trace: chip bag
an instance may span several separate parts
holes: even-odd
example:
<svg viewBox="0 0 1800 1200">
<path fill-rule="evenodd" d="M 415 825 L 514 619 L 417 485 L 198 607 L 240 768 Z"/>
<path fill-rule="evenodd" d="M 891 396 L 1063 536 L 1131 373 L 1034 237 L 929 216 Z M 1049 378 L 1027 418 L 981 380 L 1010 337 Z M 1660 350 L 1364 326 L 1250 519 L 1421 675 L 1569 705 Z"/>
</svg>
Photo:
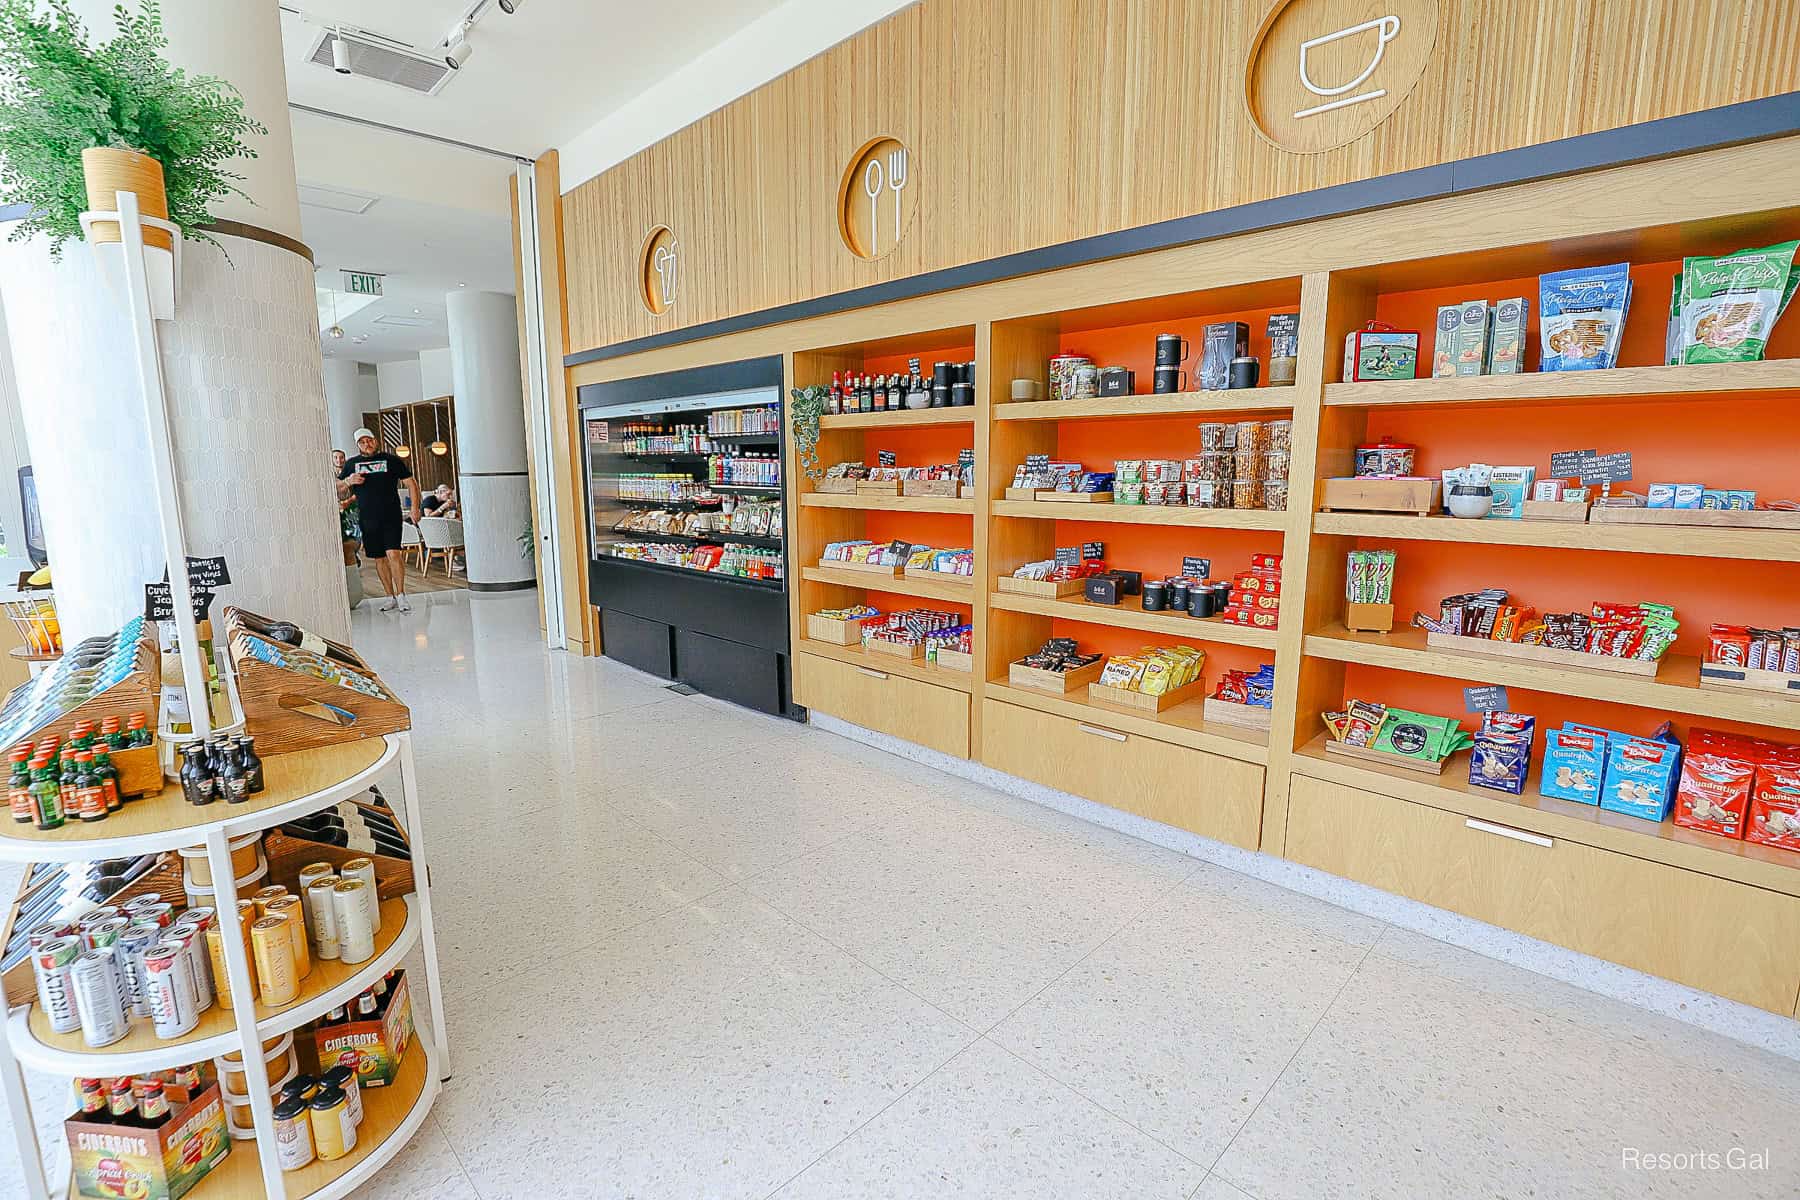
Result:
<svg viewBox="0 0 1800 1200">
<path fill-rule="evenodd" d="M 1540 305 L 1541 371 L 1560 371 L 1599 369 L 1615 367 L 1632 288 L 1628 264 L 1620 264 L 1556 272 L 1540 276 Z"/>
<path fill-rule="evenodd" d="M 1792 297 L 1800 279 L 1793 267 L 1800 242 L 1791 241 L 1760 249 L 1743 250 L 1719 257 L 1692 257 L 1684 260 L 1680 282 L 1681 364 L 1694 364 L 1761 360 L 1772 327 Z"/>
</svg>

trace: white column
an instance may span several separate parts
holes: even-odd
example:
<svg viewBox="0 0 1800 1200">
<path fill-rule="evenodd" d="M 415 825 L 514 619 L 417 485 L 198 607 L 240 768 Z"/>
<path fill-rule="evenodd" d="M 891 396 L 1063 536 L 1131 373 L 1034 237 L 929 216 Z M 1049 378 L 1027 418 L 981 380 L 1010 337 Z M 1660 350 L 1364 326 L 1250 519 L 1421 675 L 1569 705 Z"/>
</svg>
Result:
<svg viewBox="0 0 1800 1200">
<path fill-rule="evenodd" d="M 0 530 L 4 535 L 7 557 L 22 558 L 27 554 L 23 513 L 19 488 L 19 469 L 30 464 L 30 453 L 25 433 L 16 380 L 13 370 L 3 307 L 0 307 Z M 0 583 L 11 583 L 11 579 L 3 579 Z"/>
<path fill-rule="evenodd" d="M 358 453 L 353 432 L 363 425 L 363 413 L 376 411 L 377 405 L 372 403 L 365 408 L 360 364 L 353 360 L 335 357 L 323 359 L 323 383 L 328 409 L 331 448 L 344 451 L 348 457 Z"/>
<path fill-rule="evenodd" d="M 531 522 L 531 500 L 526 464 L 525 427 L 515 297 L 491 292 L 457 291 L 446 295 L 454 391 L 459 473 L 469 584 L 474 590 L 507 590 L 535 585 L 533 561 L 522 554 L 518 538 Z"/>
<path fill-rule="evenodd" d="M 234 580 L 220 599 L 293 619 L 329 637 L 347 636 L 348 614 L 329 464 L 328 423 L 311 262 L 296 250 L 253 238 L 218 233 L 223 250 L 194 240 L 183 243 L 183 283 L 174 320 L 158 324 L 176 467 L 190 554 L 227 556 Z M 161 547 L 132 342 L 121 299 L 107 288 L 86 245 L 66 243 L 61 262 L 52 262 L 42 238 L 26 242 L 0 241 L 0 285 L 65 637 L 70 642 L 111 630 L 143 606 L 143 584 L 162 577 Z M 173 63 L 232 79 L 244 92 L 249 110 L 271 133 L 253 140 L 257 159 L 234 163 L 254 204 L 232 197 L 214 213 L 290 239 L 300 232 L 278 14 L 274 0 L 187 0 L 164 9 Z M 76 7 L 97 37 L 111 33 L 110 0 L 77 0 Z"/>
</svg>

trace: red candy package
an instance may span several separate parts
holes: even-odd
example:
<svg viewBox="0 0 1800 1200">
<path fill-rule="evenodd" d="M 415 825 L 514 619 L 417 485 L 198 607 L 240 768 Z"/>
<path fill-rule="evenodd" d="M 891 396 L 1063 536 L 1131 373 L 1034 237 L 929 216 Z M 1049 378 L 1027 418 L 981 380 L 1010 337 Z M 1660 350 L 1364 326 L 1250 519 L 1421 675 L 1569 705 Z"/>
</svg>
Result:
<svg viewBox="0 0 1800 1200">
<path fill-rule="evenodd" d="M 1750 651 L 1751 641 L 1747 627 L 1713 624 L 1709 634 L 1708 662 L 1737 667 L 1747 666 Z"/>
<path fill-rule="evenodd" d="M 1756 770 L 1752 762 L 1715 752 L 1697 752 L 1691 745 L 1681 771 L 1674 810 L 1674 820 L 1677 825 L 1735 839 L 1743 836 Z"/>
<path fill-rule="evenodd" d="M 1746 840 L 1793 850 L 1800 850 L 1800 767 L 1764 765 L 1758 769 L 1749 807 L 1745 833 Z"/>
</svg>

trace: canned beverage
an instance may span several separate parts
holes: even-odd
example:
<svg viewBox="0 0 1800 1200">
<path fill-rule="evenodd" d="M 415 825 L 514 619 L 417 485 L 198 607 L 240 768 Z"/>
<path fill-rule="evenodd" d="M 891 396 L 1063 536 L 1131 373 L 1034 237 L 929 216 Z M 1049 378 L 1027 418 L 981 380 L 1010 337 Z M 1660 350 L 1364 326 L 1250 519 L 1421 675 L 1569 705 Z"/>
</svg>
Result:
<svg viewBox="0 0 1800 1200">
<path fill-rule="evenodd" d="M 296 978 L 303 981 L 310 975 L 312 968 L 302 902 L 297 897 L 287 896 L 271 902 L 268 912 L 268 916 L 278 916 L 288 923 L 290 943 L 294 952 Z"/>
<path fill-rule="evenodd" d="M 72 936 L 50 937 L 39 943 L 34 932 L 31 957 L 38 990 L 39 1004 L 53 1033 L 69 1033 L 81 1028 L 82 1022 L 76 1006 L 73 978 L 73 966 L 82 953 L 83 948 L 78 938 Z"/>
<path fill-rule="evenodd" d="M 209 1011 L 214 1005 L 214 990 L 205 933 L 210 913 L 197 917 L 193 916 L 185 913 L 169 930 L 169 940 L 180 941 L 187 956 L 194 987 L 197 1014 Z"/>
<path fill-rule="evenodd" d="M 298 995 L 298 980 L 295 969 L 288 922 L 282 917 L 265 917 L 255 922 L 251 929 L 253 953 L 258 981 L 260 1002 L 267 1007 L 281 1007 L 293 1002 Z"/>
<path fill-rule="evenodd" d="M 267 905 L 272 901 L 286 895 L 290 894 L 286 888 L 279 885 L 272 885 L 254 892 L 250 898 L 255 903 L 259 916 L 267 916 Z"/>
<path fill-rule="evenodd" d="M 127 1007 L 132 1017 L 149 1019 L 152 1015 L 144 984 L 144 954 L 161 939 L 161 932 L 152 925 L 134 924 L 115 944 L 119 959 L 119 966 L 125 980 Z"/>
<path fill-rule="evenodd" d="M 337 925 L 340 960 L 352 964 L 363 962 L 374 955 L 375 949 L 371 889 L 362 879 L 346 879 L 338 883 L 333 890 L 333 910 Z"/>
<path fill-rule="evenodd" d="M 315 956 L 322 960 L 335 960 L 339 958 L 339 941 L 335 917 L 333 895 L 338 879 L 329 875 L 315 879 L 307 888 L 305 893 Z"/>
<path fill-rule="evenodd" d="M 130 920 L 123 916 L 115 916 L 90 924 L 83 924 L 83 939 L 88 949 L 102 948 L 114 944 L 130 926 Z"/>
<path fill-rule="evenodd" d="M 174 906 L 168 903 L 157 903 L 128 909 L 127 916 L 134 922 L 149 921 L 159 928 L 166 929 L 176 920 L 176 912 Z"/>
<path fill-rule="evenodd" d="M 120 906 L 112 905 L 106 905 L 94 908 L 81 917 L 77 924 L 79 929 L 84 932 L 89 928 L 106 920 L 124 915 L 124 911 Z"/>
<path fill-rule="evenodd" d="M 89 1047 L 98 1048 L 110 1045 L 124 1038 L 130 1030 L 123 1001 L 116 948 L 107 946 L 84 951 L 72 966 L 73 992 L 84 1040 Z"/>
<path fill-rule="evenodd" d="M 186 947 L 181 941 L 171 938 L 155 944 L 145 956 L 145 984 L 150 1003 L 156 1036 L 166 1040 L 184 1036 L 196 1026 L 199 1014 L 190 961 Z"/>
<path fill-rule="evenodd" d="M 146 893 L 126 901 L 121 907 L 124 915 L 133 915 L 140 909 L 163 903 L 163 896 L 158 893 Z"/>
<path fill-rule="evenodd" d="M 368 900 L 371 911 L 371 922 L 373 931 L 378 934 L 381 928 L 381 917 L 377 892 L 377 882 L 374 864 L 370 858 L 360 857 L 345 862 L 339 871 L 342 879 L 360 879 L 366 884 L 368 891 Z"/>
<path fill-rule="evenodd" d="M 313 883 L 319 879 L 333 876 L 337 871 L 329 862 L 315 862 L 302 867 L 298 875 L 298 888 L 300 895 L 305 896 Z"/>
</svg>

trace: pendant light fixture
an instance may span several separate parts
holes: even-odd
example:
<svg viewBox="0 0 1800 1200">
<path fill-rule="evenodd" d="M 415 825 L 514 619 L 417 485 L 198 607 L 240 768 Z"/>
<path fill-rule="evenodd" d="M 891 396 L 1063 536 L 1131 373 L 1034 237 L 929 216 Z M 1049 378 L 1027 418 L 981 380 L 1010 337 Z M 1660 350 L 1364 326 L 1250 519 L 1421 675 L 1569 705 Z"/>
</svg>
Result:
<svg viewBox="0 0 1800 1200">
<path fill-rule="evenodd" d="M 433 454 L 441 457 L 447 454 L 449 448 L 446 442 L 442 440 L 439 422 L 439 407 L 435 401 L 432 405 L 433 413 L 434 439 L 429 448 Z"/>
</svg>

